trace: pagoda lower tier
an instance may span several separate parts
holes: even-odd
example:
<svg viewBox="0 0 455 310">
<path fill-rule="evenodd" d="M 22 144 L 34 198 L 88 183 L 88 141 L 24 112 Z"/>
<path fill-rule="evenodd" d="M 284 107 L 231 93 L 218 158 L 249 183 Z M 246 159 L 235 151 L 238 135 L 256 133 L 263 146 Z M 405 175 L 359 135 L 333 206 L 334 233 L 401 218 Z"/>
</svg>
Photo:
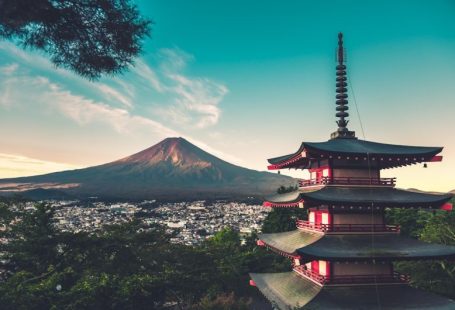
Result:
<svg viewBox="0 0 455 310">
<path fill-rule="evenodd" d="M 252 282 L 273 305 L 280 309 L 298 309 L 302 307 L 306 309 L 392 309 L 400 310 L 403 309 L 431 309 L 444 310 L 455 309 L 455 302 L 447 298 L 413 288 L 407 285 L 382 285 L 379 283 L 372 285 L 342 286 L 321 286 L 314 282 L 294 272 L 278 273 L 250 274 Z"/>
<path fill-rule="evenodd" d="M 263 206 L 276 207 L 294 207 L 315 206 L 328 206 L 333 209 L 348 209 L 352 207 L 364 207 L 367 209 L 373 207 L 378 208 L 382 207 L 439 209 L 452 198 L 452 194 L 434 194 L 422 192 L 409 191 L 390 187 L 368 187 L 346 186 L 320 186 L 309 189 L 301 189 L 288 193 L 275 195 L 268 197 Z"/>
<path fill-rule="evenodd" d="M 303 257 L 307 260 L 347 261 L 396 260 L 430 259 L 455 258 L 455 246 L 450 246 L 428 243 L 395 234 L 324 234 L 297 229 L 293 231 L 259 235 L 258 245 L 266 247 L 286 257 L 295 258 Z"/>
</svg>

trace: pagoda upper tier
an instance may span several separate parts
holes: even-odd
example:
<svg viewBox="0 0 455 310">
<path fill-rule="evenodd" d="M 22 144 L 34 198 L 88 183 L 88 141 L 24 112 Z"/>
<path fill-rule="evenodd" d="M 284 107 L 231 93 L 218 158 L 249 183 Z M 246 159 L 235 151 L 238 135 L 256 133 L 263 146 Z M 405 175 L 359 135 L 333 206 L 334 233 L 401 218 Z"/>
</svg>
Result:
<svg viewBox="0 0 455 310">
<path fill-rule="evenodd" d="M 318 186 L 308 190 L 303 189 L 294 191 L 289 193 L 279 194 L 268 197 L 263 206 L 276 207 L 305 207 L 325 205 L 329 208 L 339 210 L 344 209 L 348 210 L 352 208 L 358 209 L 361 208 L 367 209 L 372 207 L 377 208 L 381 208 L 385 207 L 438 209 L 443 208 L 448 201 L 452 198 L 452 194 L 433 194 L 422 192 L 407 191 L 390 187 L 331 186 Z"/>
<path fill-rule="evenodd" d="M 331 161 L 332 166 L 364 165 L 374 169 L 383 169 L 397 167 L 424 162 L 441 161 L 443 156 L 435 156 L 444 149 L 440 147 L 411 146 L 380 143 L 357 139 L 356 137 L 344 138 L 337 137 L 324 142 L 303 142 L 298 150 L 294 153 L 274 158 L 268 159 L 269 164 L 268 169 L 272 170 L 288 168 L 301 169 L 307 169 L 316 168 L 321 166 L 321 161 L 327 161 L 326 165 Z"/>
<path fill-rule="evenodd" d="M 371 235 L 345 234 L 337 235 L 330 235 L 300 230 L 295 230 L 287 232 L 264 234 L 259 234 L 260 245 L 265 246 L 273 250 L 286 257 L 293 258 L 300 257 L 307 261 L 315 259 L 320 259 L 332 261 L 369 261 L 373 259 L 380 260 L 401 260 L 455 258 L 455 246 L 449 246 L 437 244 L 432 244 L 395 234 L 378 234 L 374 235 L 374 244 Z"/>
</svg>

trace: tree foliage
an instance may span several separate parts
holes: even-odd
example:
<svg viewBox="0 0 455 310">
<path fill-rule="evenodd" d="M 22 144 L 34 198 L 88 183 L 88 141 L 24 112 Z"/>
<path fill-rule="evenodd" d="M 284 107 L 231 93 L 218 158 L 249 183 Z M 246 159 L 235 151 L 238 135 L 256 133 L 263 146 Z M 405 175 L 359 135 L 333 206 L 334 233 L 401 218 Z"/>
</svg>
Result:
<svg viewBox="0 0 455 310">
<path fill-rule="evenodd" d="M 419 237 L 426 224 L 429 219 L 429 211 L 402 208 L 404 209 L 392 209 L 386 210 L 385 217 L 387 224 L 392 225 L 399 225 L 400 229 L 401 235 L 409 236 L 415 238 Z"/>
<path fill-rule="evenodd" d="M 281 186 L 277 189 L 277 193 L 280 194 L 282 194 L 292 192 L 298 189 L 298 187 L 296 186 L 290 186 L 286 187 L 282 185 L 283 186 Z"/>
<path fill-rule="evenodd" d="M 249 297 L 258 293 L 248 285 L 248 273 L 282 268 L 284 259 L 255 246 L 255 236 L 248 237 L 242 246 L 238 233 L 230 229 L 224 229 L 200 246 L 191 247 L 169 243 L 169 237 L 161 227 L 148 227 L 137 221 L 121 225 L 109 226 L 95 234 L 59 232 L 53 224 L 53 209 L 45 205 L 37 205 L 33 210 L 6 208 L 2 206 L 0 210 L 3 227 L 2 236 L 10 241 L 2 244 L 0 266 L 5 277 L 0 283 L 0 304 L 3 309 L 163 309 L 173 304 L 177 309 L 244 309 L 250 302 Z"/>
<path fill-rule="evenodd" d="M 263 224 L 262 228 L 262 232 L 267 233 L 273 233 L 289 231 L 296 229 L 296 220 L 300 219 L 305 220 L 308 216 L 307 210 L 303 209 L 293 208 L 274 208 L 267 216 Z"/>
<path fill-rule="evenodd" d="M 274 233 L 279 232 L 290 231 L 296 229 L 296 220 L 301 219 L 307 219 L 308 213 L 306 209 L 290 208 L 274 208 L 267 216 L 263 224 L 262 228 L 262 232 L 267 233 Z M 280 194 L 288 193 L 297 190 L 297 187 L 292 186 L 284 187 L 286 186 L 281 186 L 277 189 L 277 193 Z"/>
<path fill-rule="evenodd" d="M 432 212 L 411 210 L 394 210 L 388 212 L 387 217 L 392 223 L 401 225 L 403 233 L 426 242 L 448 245 L 455 245 L 455 212 L 437 211 Z M 411 276 L 411 285 L 453 298 L 455 298 L 455 264 L 453 261 L 441 260 L 431 261 L 419 261 L 399 262 L 395 264 L 396 270 L 400 272 Z"/>
<path fill-rule="evenodd" d="M 194 309 L 203 310 L 245 310 L 249 309 L 249 305 L 251 304 L 251 300 L 245 298 L 237 299 L 234 293 L 226 294 L 223 293 L 217 296 L 216 298 L 212 299 L 208 297 L 203 298 L 198 304 L 193 307 Z"/>
<path fill-rule="evenodd" d="M 123 225 L 109 226 L 95 234 L 59 232 L 53 224 L 53 209 L 45 205 L 36 205 L 34 209 L 12 208 L 0 203 L 0 237 L 9 241 L 0 243 L 0 269 L 4 278 L 0 280 L 0 305 L 4 309 L 163 309 L 172 304 L 178 309 L 244 309 L 252 302 L 249 297 L 258 295 L 257 290 L 248 286 L 248 272 L 273 272 L 289 270 L 290 266 L 287 259 L 256 246 L 257 235 L 248 236 L 242 243 L 239 234 L 231 229 L 224 229 L 200 246 L 191 247 L 169 243 L 169 237 L 160 226 L 147 227 L 137 220 Z M 439 212 L 414 212 L 415 221 L 410 220 L 411 212 L 394 212 L 386 217 L 408 226 L 408 235 L 414 235 L 424 241 L 454 245 L 455 213 Z M 411 285 L 455 298 L 455 264 L 448 261 L 397 262 L 395 270 L 411 275 Z M 284 223 L 290 223 L 289 217 L 304 217 L 304 214 L 294 214 L 290 212 L 303 212 L 298 209 L 278 209 L 273 212 L 282 212 L 280 217 L 274 217 L 277 225 L 269 218 L 268 223 L 275 231 L 282 228 Z"/>
<path fill-rule="evenodd" d="M 141 52 L 142 40 L 149 35 L 151 22 L 140 15 L 137 7 L 128 0 L 0 0 L 0 38 L 8 39 L 26 48 L 38 49 L 48 54 L 55 65 L 69 69 L 84 77 L 91 79 L 99 78 L 103 74 L 112 74 L 119 73 L 132 64 L 134 58 Z"/>
</svg>

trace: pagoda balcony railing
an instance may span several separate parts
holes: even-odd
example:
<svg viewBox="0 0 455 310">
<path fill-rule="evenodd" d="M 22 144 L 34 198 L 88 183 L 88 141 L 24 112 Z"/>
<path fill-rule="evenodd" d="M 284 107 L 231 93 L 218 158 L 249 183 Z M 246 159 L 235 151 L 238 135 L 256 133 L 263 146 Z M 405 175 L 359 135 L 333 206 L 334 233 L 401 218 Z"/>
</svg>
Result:
<svg viewBox="0 0 455 310">
<path fill-rule="evenodd" d="M 328 282 L 329 278 L 329 277 L 320 274 L 310 269 L 307 269 L 305 265 L 301 265 L 293 268 L 294 271 L 298 274 L 304 277 L 306 277 L 322 285 L 326 284 Z"/>
<path fill-rule="evenodd" d="M 294 267 L 294 271 L 300 275 L 304 277 L 308 278 L 322 285 L 339 285 L 362 284 L 388 283 L 393 283 L 402 284 L 409 283 L 410 279 L 409 275 L 405 275 L 395 272 L 391 274 L 373 274 L 351 275 L 332 275 L 328 276 L 319 274 L 319 273 L 312 270 L 307 269 L 304 265 Z"/>
<path fill-rule="evenodd" d="M 297 220 L 296 225 L 298 229 L 314 230 L 315 231 L 332 233 L 339 232 L 383 232 L 400 233 L 400 226 L 395 225 L 375 224 L 328 224 L 314 223 L 304 220 Z"/>
<path fill-rule="evenodd" d="M 396 183 L 396 178 L 379 178 L 357 177 L 321 177 L 323 178 L 309 179 L 299 179 L 298 181 L 299 187 L 305 187 L 319 185 L 352 185 L 371 186 L 383 186 L 394 187 Z"/>
</svg>

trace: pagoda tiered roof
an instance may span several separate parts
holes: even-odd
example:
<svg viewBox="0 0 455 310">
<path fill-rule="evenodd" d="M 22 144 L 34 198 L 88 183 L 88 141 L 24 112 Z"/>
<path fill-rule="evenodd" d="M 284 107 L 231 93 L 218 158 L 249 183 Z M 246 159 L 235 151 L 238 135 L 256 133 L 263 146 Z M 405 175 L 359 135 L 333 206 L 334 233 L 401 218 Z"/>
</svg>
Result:
<svg viewBox="0 0 455 310">
<path fill-rule="evenodd" d="M 380 168 L 389 168 L 424 162 L 439 161 L 443 158 L 436 155 L 442 151 L 443 147 L 435 147 L 413 146 L 380 143 L 354 138 L 335 138 L 324 142 L 303 142 L 298 150 L 294 153 L 274 158 L 268 159 L 270 170 L 277 169 L 290 168 L 305 169 L 309 168 L 312 161 L 324 159 L 330 159 L 367 160 L 377 162 Z"/>
<path fill-rule="evenodd" d="M 376 259 L 381 260 L 399 260 L 422 259 L 455 258 L 455 246 L 450 246 L 428 243 L 407 237 L 401 236 L 394 234 L 357 234 L 329 235 L 301 230 L 296 230 L 288 232 L 263 234 L 258 236 L 265 246 L 269 247 L 273 250 L 279 252 L 283 252 L 289 256 L 299 256 L 307 260 L 320 259 L 334 261 L 355 261 Z"/>
<path fill-rule="evenodd" d="M 330 286 L 322 287 L 307 279 L 298 275 L 294 272 L 279 273 L 249 274 L 256 286 L 269 301 L 280 309 L 355 309 L 394 309 L 398 310 L 405 309 L 431 309 L 444 310 L 455 309 L 455 302 L 447 298 L 413 288 L 407 285 L 378 285 L 356 286 Z"/>
<path fill-rule="evenodd" d="M 299 181 L 299 190 L 269 197 L 263 205 L 273 207 L 310 207 L 308 221 L 298 220 L 296 230 L 278 233 L 260 234 L 257 244 L 268 248 L 292 260 L 293 272 L 280 273 L 250 274 L 251 281 L 277 309 L 455 309 L 455 301 L 409 287 L 409 277 L 394 272 L 393 261 L 424 259 L 455 259 L 455 246 L 450 246 L 428 243 L 405 236 L 400 236 L 400 226 L 387 225 L 384 216 L 386 208 L 414 208 L 451 210 L 452 206 L 448 201 L 452 198 L 452 194 L 438 194 L 396 189 L 396 178 L 381 178 L 381 169 L 391 168 L 421 163 L 441 161 L 441 147 L 412 146 L 381 143 L 358 139 L 353 131 L 348 130 L 349 117 L 347 77 L 342 33 L 338 33 L 335 108 L 337 130 L 330 135 L 331 139 L 324 142 L 303 142 L 295 153 L 269 159 L 269 170 L 286 169 L 309 169 L 310 179 Z"/>
<path fill-rule="evenodd" d="M 382 207 L 406 207 L 429 208 L 438 208 L 448 201 L 452 198 L 452 194 L 438 194 L 410 191 L 388 187 L 328 186 L 321 186 L 314 188 L 297 190 L 289 193 L 279 194 L 268 197 L 264 205 L 269 206 L 301 207 L 302 204 L 309 205 L 317 205 L 342 206 L 347 209 L 351 206 Z"/>
<path fill-rule="evenodd" d="M 295 255 L 297 249 L 304 247 L 317 241 L 323 237 L 323 234 L 314 232 L 307 232 L 299 230 L 295 230 L 291 231 L 279 233 L 263 234 L 259 235 L 259 239 L 267 246 L 275 250 L 290 254 Z"/>
</svg>

